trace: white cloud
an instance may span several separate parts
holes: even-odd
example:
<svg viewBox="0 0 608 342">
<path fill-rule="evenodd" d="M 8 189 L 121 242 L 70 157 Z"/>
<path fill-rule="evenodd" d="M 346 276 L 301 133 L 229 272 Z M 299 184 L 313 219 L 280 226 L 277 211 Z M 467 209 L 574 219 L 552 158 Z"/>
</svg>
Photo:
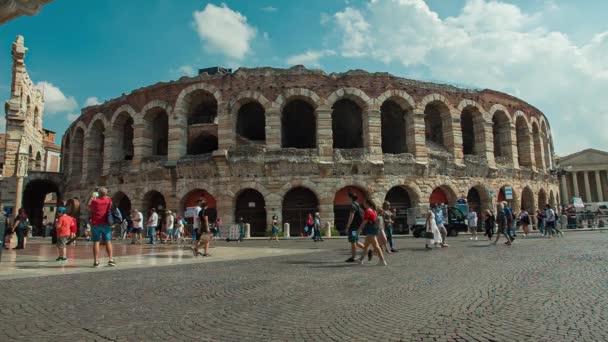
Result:
<svg viewBox="0 0 608 342">
<path fill-rule="evenodd" d="M 76 120 L 81 115 L 77 114 L 71 113 L 66 115 L 66 119 L 70 122 L 72 122 Z"/>
<path fill-rule="evenodd" d="M 269 12 L 273 13 L 278 11 L 278 8 L 271 6 L 267 6 L 262 8 L 262 11 Z"/>
<path fill-rule="evenodd" d="M 100 103 L 97 97 L 89 97 L 85 100 L 84 107 L 96 105 L 100 104 Z"/>
<path fill-rule="evenodd" d="M 257 29 L 247 24 L 247 18 L 240 13 L 232 10 L 224 4 L 218 7 L 212 4 L 207 4 L 203 10 L 194 12 L 194 26 L 201 40 L 205 42 L 205 47 L 208 51 L 221 53 L 233 59 L 242 60 L 244 56 L 250 52 L 250 44 L 252 40 L 256 35 Z"/>
<path fill-rule="evenodd" d="M 196 71 L 194 67 L 190 65 L 182 65 L 184 66 L 180 66 L 178 70 L 181 75 L 190 76 L 190 77 L 195 76 L 197 72 Z"/>
<path fill-rule="evenodd" d="M 302 64 L 302 65 L 318 67 L 320 66 L 319 62 L 320 58 L 327 56 L 331 56 L 336 54 L 336 52 L 332 50 L 325 50 L 315 51 L 309 50 L 302 54 L 291 56 L 287 58 L 287 65 L 297 65 Z"/>
<path fill-rule="evenodd" d="M 465 84 L 472 84 L 508 92 L 526 100 L 544 111 L 549 120 L 558 153 L 569 153 L 585 147 L 607 148 L 608 136 L 603 130 L 608 126 L 608 98 L 604 95 L 608 89 L 608 32 L 599 33 L 583 45 L 577 45 L 564 33 L 547 29 L 543 23 L 556 8 L 553 1 L 547 1 L 541 12 L 527 13 L 517 6 L 500 1 L 468 0 L 458 15 L 443 19 L 422 0 L 402 0 L 384 1 L 372 0 L 361 8 L 347 7 L 333 15 L 334 31 L 330 38 L 339 38 L 331 44 L 341 47 L 338 52 L 345 57 L 365 58 L 428 70 L 428 77 Z M 579 130 L 573 127 L 573 117 Z M 584 127 L 586 134 L 579 134 Z"/>
<path fill-rule="evenodd" d="M 41 81 L 36 84 L 36 88 L 40 89 L 43 93 L 45 103 L 44 108 L 44 112 L 48 114 L 52 114 L 61 112 L 65 112 L 74 111 L 78 106 L 77 102 L 74 97 L 70 96 L 70 97 L 65 96 L 62 91 L 51 83 L 45 81 Z"/>
</svg>

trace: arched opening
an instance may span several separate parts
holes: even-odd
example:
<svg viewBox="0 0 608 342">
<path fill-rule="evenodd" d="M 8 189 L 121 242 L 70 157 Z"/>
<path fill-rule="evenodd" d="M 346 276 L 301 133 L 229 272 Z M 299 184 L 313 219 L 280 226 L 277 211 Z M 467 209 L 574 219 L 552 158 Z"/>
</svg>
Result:
<svg viewBox="0 0 608 342">
<path fill-rule="evenodd" d="M 428 104 L 425 108 L 424 114 L 425 120 L 425 135 L 427 146 L 428 147 L 434 150 L 447 150 L 446 142 L 449 135 L 449 121 L 451 117 L 449 109 L 446 104 L 438 101 L 435 101 Z"/>
<path fill-rule="evenodd" d="M 151 190 L 144 195 L 143 206 L 143 211 L 149 214 L 151 208 L 157 209 L 157 212 L 164 210 L 166 207 L 166 202 L 164 197 L 159 191 Z"/>
<path fill-rule="evenodd" d="M 544 168 L 544 164 L 542 156 L 543 150 L 543 146 L 542 139 L 538 125 L 535 121 L 532 124 L 532 128 L 534 148 L 535 162 L 538 169 L 542 169 Z"/>
<path fill-rule="evenodd" d="M 477 107 L 472 106 L 468 106 L 461 112 L 461 127 L 463 146 L 463 155 L 479 155 L 483 153 L 483 137 L 484 127 L 483 116 Z"/>
<path fill-rule="evenodd" d="M 352 202 L 348 195 L 348 194 L 352 192 L 358 196 L 357 202 L 362 205 L 366 200 L 368 196 L 364 190 L 354 186 L 347 186 L 336 192 L 334 200 L 334 216 L 335 228 L 340 231 L 347 229 L 346 225 L 348 221 L 349 214 Z"/>
<path fill-rule="evenodd" d="M 547 127 L 544 121 L 542 121 L 541 124 L 541 131 L 543 139 L 543 146 L 545 161 L 545 168 L 548 170 L 552 168 L 552 164 L 553 156 L 550 151 L 551 142 L 550 141 L 550 137 L 548 133 Z"/>
<path fill-rule="evenodd" d="M 511 208 L 514 208 L 514 206 L 516 202 L 516 194 L 512 186 L 506 185 L 502 187 L 501 187 L 497 195 L 497 203 L 503 202 L 507 202 Z"/>
<path fill-rule="evenodd" d="M 332 121 L 333 143 L 333 148 L 340 149 L 348 149 L 363 148 L 362 108 L 356 103 L 349 99 L 343 99 L 336 102 L 332 108 Z"/>
<path fill-rule="evenodd" d="M 38 130 L 40 121 L 40 116 L 39 109 L 37 108 L 35 108 L 34 112 L 33 123 L 33 127 Z"/>
<path fill-rule="evenodd" d="M 89 133 L 87 140 L 87 145 L 88 147 L 86 152 L 87 168 L 87 179 L 94 179 L 100 175 L 103 168 L 105 141 L 105 126 L 101 120 L 96 120 L 91 127 Z"/>
<path fill-rule="evenodd" d="M 429 204 L 446 204 L 450 206 L 455 206 L 457 197 L 455 192 L 448 186 L 443 185 L 434 189 L 431 194 L 429 198 Z"/>
<path fill-rule="evenodd" d="M 26 211 L 33 229 L 32 233 L 35 235 L 43 235 L 44 228 L 43 225 L 44 216 L 47 215 L 47 222 L 54 222 L 55 215 L 57 206 L 59 205 L 59 200 L 62 196 L 59 192 L 59 186 L 54 182 L 47 180 L 31 180 L 26 185 L 23 194 L 23 204 L 22 206 Z"/>
<path fill-rule="evenodd" d="M 523 116 L 518 116 L 516 120 L 516 132 L 519 166 L 529 168 L 532 166 L 532 158 L 531 143 L 530 139 L 531 135 L 527 122 Z"/>
<path fill-rule="evenodd" d="M 188 126 L 187 155 L 196 155 L 210 153 L 217 148 L 217 120 L 218 103 L 213 95 L 203 90 L 198 90 L 188 94 Z M 207 139 L 215 139 L 214 143 L 206 143 L 201 147 L 201 135 L 205 135 Z M 159 129 L 159 135 L 161 138 L 156 142 L 160 142 L 164 137 L 164 133 Z M 216 146 L 213 150 L 209 150 L 209 146 Z"/>
<path fill-rule="evenodd" d="M 521 199 L 521 207 L 523 208 L 530 213 L 534 213 L 535 212 L 534 199 L 534 195 L 532 191 L 529 187 L 526 186 L 523 190 L 522 192 Z M 518 208 L 512 208 L 515 209 L 520 209 Z"/>
<path fill-rule="evenodd" d="M 188 154 L 194 155 L 198 155 L 210 153 L 218 149 L 218 140 L 216 136 L 209 134 L 204 133 L 200 134 L 194 139 L 193 139 L 188 146 L 189 150 Z"/>
<path fill-rule="evenodd" d="M 242 105 L 239 109 L 237 113 L 236 131 L 237 135 L 237 144 L 241 145 L 256 144 L 265 144 L 265 109 L 258 101 L 251 101 Z"/>
<path fill-rule="evenodd" d="M 492 120 L 494 149 L 494 156 L 497 161 L 500 158 L 510 156 L 511 140 L 511 131 L 509 117 L 505 112 L 501 111 L 497 111 L 493 116 Z"/>
<path fill-rule="evenodd" d="M 119 115 L 114 124 L 113 131 L 114 141 L 112 149 L 112 157 L 113 161 L 133 160 L 134 155 L 134 147 L 133 143 L 134 133 L 134 122 L 132 117 L 126 112 L 119 113 Z"/>
<path fill-rule="evenodd" d="M 116 193 L 115 193 L 112 199 L 113 204 L 119 209 L 124 219 L 130 215 L 131 207 L 131 202 L 127 195 L 120 191 Z"/>
<path fill-rule="evenodd" d="M 41 153 L 39 152 L 36 153 L 35 164 L 35 170 L 40 171 L 44 171 L 43 168 L 42 164 L 42 160 Z"/>
<path fill-rule="evenodd" d="M 32 146 L 30 145 L 28 149 L 28 171 L 34 171 L 35 169 L 35 159 Z"/>
<path fill-rule="evenodd" d="M 203 189 L 195 189 L 187 193 L 184 197 L 181 202 L 181 209 L 189 223 L 192 223 L 194 213 L 193 209 L 198 206 L 199 199 L 203 199 L 207 205 L 207 213 L 210 224 L 215 221 L 217 217 L 217 204 L 215 198 L 207 191 Z"/>
<path fill-rule="evenodd" d="M 239 220 L 242 216 L 244 222 L 250 224 L 250 232 L 252 237 L 262 237 L 266 235 L 266 219 L 267 215 L 265 205 L 265 200 L 262 194 L 256 190 L 252 189 L 245 189 L 239 193 L 236 199 L 235 212 L 235 222 L 239 222 Z"/>
<path fill-rule="evenodd" d="M 157 107 L 156 110 L 150 112 L 146 115 L 145 124 L 146 129 L 144 135 L 148 143 L 146 147 L 151 148 L 150 152 L 152 156 L 167 156 L 168 152 L 168 133 L 169 129 L 168 122 L 168 116 L 166 111 Z"/>
<path fill-rule="evenodd" d="M 479 192 L 476 188 L 470 188 L 467 194 L 467 202 L 469 209 L 469 210 L 474 211 L 479 215 L 480 214 L 482 209 L 481 196 Z"/>
<path fill-rule="evenodd" d="M 84 145 L 84 130 L 81 128 L 77 128 L 75 132 L 71 150 L 72 155 L 71 168 L 71 174 L 76 178 L 82 175 L 83 169 Z"/>
<path fill-rule="evenodd" d="M 314 216 L 314 214 L 319 211 L 319 203 L 316 195 L 310 189 L 303 187 L 295 187 L 288 191 L 283 198 L 282 209 L 282 219 L 284 223 L 290 223 L 290 234 L 293 236 L 298 236 L 304 233 L 304 227 L 307 222 L 307 218 L 310 213 Z"/>
<path fill-rule="evenodd" d="M 414 204 L 407 189 L 402 186 L 395 186 L 388 191 L 384 199 L 389 202 L 392 208 L 395 209 L 393 228 L 394 233 L 399 234 L 405 234 L 409 232 L 408 225 L 408 210 L 414 208 Z M 410 213 L 411 215 L 415 215 L 415 213 Z"/>
<path fill-rule="evenodd" d="M 555 208 L 557 204 L 555 195 L 553 191 L 554 190 L 550 190 L 549 203 L 553 208 Z"/>
<path fill-rule="evenodd" d="M 386 100 L 381 107 L 381 121 L 382 149 L 383 153 L 390 154 L 398 154 L 407 152 L 406 133 L 406 116 L 408 112 L 396 102 L 391 100 Z"/>
<path fill-rule="evenodd" d="M 540 189 L 539 193 L 538 194 L 538 208 L 540 209 L 544 209 L 547 204 L 549 204 L 547 200 L 547 195 L 544 189 Z"/>
<path fill-rule="evenodd" d="M 284 107 L 282 113 L 282 133 L 281 135 L 283 148 L 300 148 L 304 149 L 316 147 L 316 121 L 315 110 L 311 104 L 304 100 L 296 99 L 288 102 Z"/>
</svg>

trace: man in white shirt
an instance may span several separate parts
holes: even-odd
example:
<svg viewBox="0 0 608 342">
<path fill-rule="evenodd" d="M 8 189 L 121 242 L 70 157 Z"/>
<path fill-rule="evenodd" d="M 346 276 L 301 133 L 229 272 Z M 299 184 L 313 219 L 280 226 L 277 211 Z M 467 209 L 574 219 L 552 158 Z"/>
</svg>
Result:
<svg viewBox="0 0 608 342">
<path fill-rule="evenodd" d="M 472 235 L 469 239 L 472 240 L 478 240 L 477 236 L 477 232 L 478 218 L 477 214 L 474 210 L 470 209 L 467 215 L 467 218 L 469 230 Z"/>
<path fill-rule="evenodd" d="M 202 200 L 199 200 L 194 210 L 193 224 L 192 239 L 192 243 L 194 244 L 197 240 L 197 236 L 198 230 L 200 227 L 200 221 L 199 216 L 200 212 L 202 209 L 200 205 L 201 201 Z"/>
<path fill-rule="evenodd" d="M 149 240 L 148 244 L 155 244 L 154 240 L 156 232 L 156 230 L 158 227 L 158 223 L 159 217 L 154 208 L 151 208 L 150 213 L 151 211 L 151 213 L 148 219 L 147 225 L 148 231 L 147 229 Z"/>
<path fill-rule="evenodd" d="M 141 244 L 143 241 L 142 235 L 143 231 L 143 215 L 139 210 L 135 209 L 131 211 L 132 229 L 133 238 L 132 240 L 132 244 L 135 244 L 137 242 Z"/>
</svg>

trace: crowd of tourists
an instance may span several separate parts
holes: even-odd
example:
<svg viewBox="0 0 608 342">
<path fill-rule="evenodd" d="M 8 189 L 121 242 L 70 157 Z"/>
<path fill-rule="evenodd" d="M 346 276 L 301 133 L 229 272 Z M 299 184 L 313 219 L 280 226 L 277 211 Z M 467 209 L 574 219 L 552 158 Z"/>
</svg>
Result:
<svg viewBox="0 0 608 342">
<path fill-rule="evenodd" d="M 193 211 L 192 230 L 190 235 L 186 229 L 188 223 L 184 217 L 179 216 L 168 210 L 161 217 L 155 208 L 150 208 L 146 219 L 141 211 L 134 209 L 124 216 L 112 203 L 106 188 L 100 188 L 92 193 L 87 206 L 89 211 L 89 220 L 83 224 L 83 233 L 93 244 L 94 268 L 99 266 L 100 244 L 104 244 L 108 258 L 108 266 L 116 266 L 112 248 L 112 233 L 118 228 L 119 238 L 131 240 L 131 244 L 144 244 L 144 230 L 149 244 L 170 243 L 187 244 L 187 235 L 191 236 L 192 242 L 191 249 L 194 257 L 200 256 L 208 257 L 210 244 L 213 238 L 221 238 L 221 219 L 217 218 L 213 223 L 209 223 L 209 211 L 206 202 L 201 197 Z M 371 198 L 360 203 L 356 194 L 348 193 L 351 203 L 346 225 L 341 232 L 348 237 L 351 254 L 346 262 L 357 262 L 361 264 L 371 261 L 374 254 L 379 258 L 378 265 L 387 265 L 386 256 L 398 251 L 394 248 L 393 229 L 396 213 L 387 200 L 379 207 Z M 517 213 L 505 202 L 499 202 L 496 213 L 488 209 L 479 214 L 471 206 L 467 215 L 467 223 L 471 234 L 470 240 L 478 241 L 478 229 L 483 227 L 484 235 L 495 246 L 503 235 L 507 246 L 513 245 L 519 227 L 524 237 L 530 235 L 531 215 L 524 207 Z M 425 216 L 425 222 L 422 235 L 425 240 L 425 249 L 448 247 L 445 211 L 440 205 L 432 204 Z M 57 248 L 57 261 L 63 262 L 67 261 L 66 249 L 68 245 L 74 243 L 78 235 L 76 218 L 69 216 L 66 207 L 58 207 L 53 233 L 53 240 Z M 563 231 L 557 226 L 559 221 L 563 227 L 567 219 L 564 213 L 560 218 L 553 208 L 547 204 L 544 210 L 537 210 L 535 214 L 538 228 L 543 237 L 563 236 Z M 28 231 L 31 227 L 25 209 L 20 209 L 12 224 L 6 221 L 5 243 L 10 241 L 12 234 L 16 235 L 17 245 L 14 249 L 25 249 Z M 308 214 L 303 233 L 315 242 L 322 241 L 320 213 Z M 281 230 L 278 217 L 273 215 L 271 221 L 270 240 L 278 241 Z M 241 216 L 232 235 L 234 240 L 241 241 L 245 238 L 245 226 L 244 221 Z M 358 248 L 361 252 L 357 257 Z M 364 235 L 362 242 L 360 235 Z"/>
</svg>

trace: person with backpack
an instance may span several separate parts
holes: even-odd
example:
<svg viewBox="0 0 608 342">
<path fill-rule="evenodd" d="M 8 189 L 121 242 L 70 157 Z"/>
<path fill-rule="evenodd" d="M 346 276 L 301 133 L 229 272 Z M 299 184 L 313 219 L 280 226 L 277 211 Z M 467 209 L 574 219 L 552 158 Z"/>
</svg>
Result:
<svg viewBox="0 0 608 342">
<path fill-rule="evenodd" d="M 520 212 L 518 218 L 523 230 L 523 234 L 525 238 L 529 233 L 530 218 L 529 214 L 526 210 L 526 209 L 522 207 Z"/>
<path fill-rule="evenodd" d="M 349 212 L 349 216 L 346 227 L 347 227 L 348 240 L 351 246 L 351 257 L 345 261 L 348 262 L 355 262 L 356 254 L 356 249 L 359 248 L 363 249 L 364 245 L 359 241 L 359 228 L 363 220 L 363 210 L 357 201 L 357 195 L 349 191 L 348 195 L 352 202 Z M 373 251 L 369 250 L 368 255 L 368 260 L 371 260 Z"/>
<path fill-rule="evenodd" d="M 14 249 L 25 249 L 25 241 L 29 225 L 29 221 L 28 217 L 24 208 L 20 208 L 18 211 L 18 215 L 15 219 L 12 229 L 11 234 L 15 233 L 17 237 L 17 245 Z"/>
<path fill-rule="evenodd" d="M 203 199 L 199 199 L 199 203 L 196 209 L 196 214 L 194 219 L 196 227 L 198 227 L 196 238 L 196 240 L 193 246 L 193 253 L 194 257 L 201 255 L 204 257 L 211 256 L 208 252 L 211 238 L 211 234 L 208 219 L 207 208 L 207 204 Z M 199 250 L 201 239 L 203 243 L 204 252 L 202 254 Z"/>
<path fill-rule="evenodd" d="M 107 189 L 103 187 L 92 193 L 91 197 L 88 203 L 88 207 L 90 214 L 90 219 L 92 227 L 91 241 L 94 242 L 93 252 L 94 258 L 94 267 L 99 267 L 99 257 L 100 241 L 103 240 L 106 244 L 106 251 L 109 258 L 108 266 L 116 266 L 116 262 L 113 258 L 113 253 L 111 239 L 111 222 L 109 222 L 112 209 L 112 201 L 107 195 Z"/>
<path fill-rule="evenodd" d="M 357 261 L 362 265 L 364 262 L 364 258 L 368 252 L 373 247 L 380 259 L 377 265 L 380 266 L 388 266 L 377 238 L 379 231 L 377 224 L 377 219 L 376 206 L 372 199 L 367 199 L 364 205 L 365 210 L 364 213 L 363 221 L 358 229 L 359 233 L 363 231 L 365 234 L 365 243 L 360 257 Z"/>
</svg>

